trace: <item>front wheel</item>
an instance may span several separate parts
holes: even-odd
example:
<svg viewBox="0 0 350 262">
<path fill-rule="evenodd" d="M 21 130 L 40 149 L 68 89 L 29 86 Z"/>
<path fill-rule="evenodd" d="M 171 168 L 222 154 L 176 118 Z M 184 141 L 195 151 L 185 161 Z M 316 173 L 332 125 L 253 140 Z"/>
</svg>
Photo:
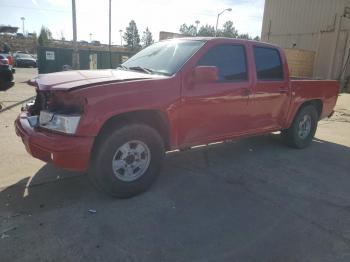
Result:
<svg viewBox="0 0 350 262">
<path fill-rule="evenodd" d="M 91 170 L 89 172 L 89 176 L 95 186 L 110 195 L 121 198 L 131 197 L 141 193 L 148 189 L 154 181 L 159 173 L 164 156 L 164 143 L 157 131 L 147 125 L 139 124 L 131 124 L 118 128 L 114 131 L 104 134 L 94 151 Z"/>
<path fill-rule="evenodd" d="M 292 147 L 300 149 L 304 148 L 310 145 L 314 136 L 316 132 L 318 121 L 318 113 L 316 109 L 313 105 L 308 105 L 301 108 L 295 117 L 291 127 L 285 130 L 282 130 L 281 134 L 282 138 L 286 144 Z"/>
</svg>

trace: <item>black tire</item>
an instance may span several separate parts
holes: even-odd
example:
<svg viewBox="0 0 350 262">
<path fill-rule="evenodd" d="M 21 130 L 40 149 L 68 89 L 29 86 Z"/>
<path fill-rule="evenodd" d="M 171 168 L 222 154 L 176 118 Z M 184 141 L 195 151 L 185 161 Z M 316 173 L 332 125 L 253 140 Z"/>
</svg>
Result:
<svg viewBox="0 0 350 262">
<path fill-rule="evenodd" d="M 12 86 L 13 84 L 12 82 L 14 78 L 12 72 L 9 70 L 1 72 L 0 73 L 0 90 L 5 90 Z"/>
<path fill-rule="evenodd" d="M 309 146 L 313 139 L 317 129 L 318 120 L 319 118 L 318 113 L 314 105 L 307 105 L 302 107 L 296 115 L 290 128 L 281 131 L 282 138 L 287 145 L 294 148 L 301 149 Z M 309 133 L 304 137 L 300 135 L 300 125 L 303 120 L 305 116 L 310 117 L 311 121 L 311 125 Z"/>
<path fill-rule="evenodd" d="M 121 198 L 128 198 L 139 194 L 147 190 L 155 180 L 161 168 L 165 153 L 164 144 L 162 139 L 158 132 L 149 126 L 142 124 L 130 124 L 116 128 L 115 130 L 102 135 L 93 151 L 92 164 L 88 174 L 91 181 L 95 187 L 114 197 Z M 137 140 L 145 144 L 149 150 L 150 160 L 149 164 L 141 176 L 132 181 L 124 181 L 117 177 L 112 168 L 112 163 L 119 148 L 130 141 L 135 141 Z"/>
</svg>

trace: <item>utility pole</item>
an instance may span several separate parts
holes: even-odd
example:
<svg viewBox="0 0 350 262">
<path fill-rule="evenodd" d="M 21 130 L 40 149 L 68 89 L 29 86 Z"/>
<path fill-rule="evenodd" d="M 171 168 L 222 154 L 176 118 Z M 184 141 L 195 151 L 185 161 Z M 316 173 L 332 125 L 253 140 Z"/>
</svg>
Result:
<svg viewBox="0 0 350 262">
<path fill-rule="evenodd" d="M 196 37 L 198 34 L 198 26 L 200 23 L 200 21 L 198 20 L 195 21 L 196 27 Z"/>
<path fill-rule="evenodd" d="M 73 50 L 72 65 L 74 70 L 78 70 L 79 68 L 79 58 L 77 40 L 77 33 L 76 14 L 76 7 L 75 0 L 72 0 L 72 14 L 73 32 L 73 46 L 74 46 Z"/>
<path fill-rule="evenodd" d="M 218 24 L 220 15 L 226 11 L 227 11 L 231 12 L 232 10 L 232 8 L 228 8 L 226 9 L 225 9 L 217 15 L 216 27 L 215 30 L 215 38 L 217 36 L 218 28 Z"/>
<path fill-rule="evenodd" d="M 25 17 L 21 17 L 22 23 L 22 30 L 24 36 L 25 34 L 25 29 L 24 25 Z"/>
<path fill-rule="evenodd" d="M 109 0 L 109 48 L 110 64 L 110 68 L 112 68 L 112 60 L 111 45 L 111 0 Z"/>
<path fill-rule="evenodd" d="M 120 44 L 122 47 L 122 34 L 123 30 L 120 29 L 119 31 L 120 35 Z"/>
</svg>

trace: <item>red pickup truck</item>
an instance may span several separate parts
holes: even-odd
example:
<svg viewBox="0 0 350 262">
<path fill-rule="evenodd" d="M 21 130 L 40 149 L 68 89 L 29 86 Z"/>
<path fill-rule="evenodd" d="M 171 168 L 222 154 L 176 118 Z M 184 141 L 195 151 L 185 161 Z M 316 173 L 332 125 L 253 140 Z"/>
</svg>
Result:
<svg viewBox="0 0 350 262">
<path fill-rule="evenodd" d="M 287 144 L 296 148 L 303 148 L 309 145 L 313 138 L 320 119 L 331 116 L 336 103 L 339 87 L 337 81 L 301 80 L 289 78 L 288 67 L 283 50 L 277 46 L 253 41 L 219 38 L 184 38 L 180 39 L 162 41 L 142 50 L 117 68 L 112 70 L 72 71 L 40 75 L 29 83 L 36 86 L 37 94 L 35 102 L 25 108 L 15 122 L 16 132 L 22 139 L 28 152 L 33 156 L 56 166 L 71 170 L 86 171 L 93 182 L 97 187 L 116 197 L 129 197 L 145 191 L 152 183 L 158 175 L 166 150 L 186 149 L 196 145 L 280 131 L 283 139 Z"/>
</svg>

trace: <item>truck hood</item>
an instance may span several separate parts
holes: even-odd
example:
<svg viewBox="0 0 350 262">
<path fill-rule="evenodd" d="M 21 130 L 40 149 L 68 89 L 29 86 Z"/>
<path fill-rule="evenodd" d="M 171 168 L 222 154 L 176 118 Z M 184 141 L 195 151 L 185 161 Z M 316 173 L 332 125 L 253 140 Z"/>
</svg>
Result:
<svg viewBox="0 0 350 262">
<path fill-rule="evenodd" d="M 37 86 L 41 90 L 62 90 L 62 91 L 87 87 L 90 86 L 107 83 L 114 83 L 128 81 L 133 81 L 145 79 L 160 79 L 165 78 L 165 76 L 159 75 L 152 75 L 133 71 L 129 71 L 116 69 L 110 69 L 106 70 L 82 70 L 59 72 L 58 73 L 42 74 L 28 82 L 29 84 Z"/>
</svg>

